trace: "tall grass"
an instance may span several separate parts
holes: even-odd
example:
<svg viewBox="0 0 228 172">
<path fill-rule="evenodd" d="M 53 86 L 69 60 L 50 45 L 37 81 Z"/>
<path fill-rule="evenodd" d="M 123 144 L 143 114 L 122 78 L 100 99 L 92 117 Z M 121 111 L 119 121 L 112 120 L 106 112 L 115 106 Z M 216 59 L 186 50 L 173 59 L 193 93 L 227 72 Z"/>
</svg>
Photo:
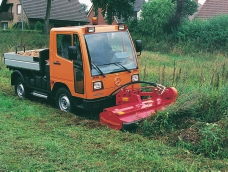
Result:
<svg viewBox="0 0 228 172">
<path fill-rule="evenodd" d="M 141 63 L 141 68 L 147 68 L 147 73 L 142 72 L 141 77 L 149 81 L 153 81 L 161 83 L 167 86 L 172 86 L 176 87 L 179 93 L 179 96 L 176 103 L 164 111 L 157 114 L 156 116 L 141 123 L 138 132 L 148 137 L 153 137 L 162 139 L 167 138 L 166 142 L 172 145 L 179 146 L 200 154 L 210 157 L 228 158 L 228 149 L 227 145 L 228 137 L 228 131 L 224 127 L 228 121 L 228 88 L 228 70 L 226 66 L 228 65 L 228 59 L 222 56 L 212 57 L 214 56 L 193 58 L 189 56 L 168 56 L 150 53 L 146 52 L 140 59 Z"/>
<path fill-rule="evenodd" d="M 26 49 L 27 50 L 37 48 L 35 49 L 47 47 L 49 46 L 49 38 L 41 34 L 40 32 L 36 31 L 24 31 L 24 32 L 16 30 L 0 30 L 0 50 L 0 54 L 4 54 L 2 53 L 7 52 L 15 51 L 15 47 L 18 45 L 25 45 Z"/>
</svg>

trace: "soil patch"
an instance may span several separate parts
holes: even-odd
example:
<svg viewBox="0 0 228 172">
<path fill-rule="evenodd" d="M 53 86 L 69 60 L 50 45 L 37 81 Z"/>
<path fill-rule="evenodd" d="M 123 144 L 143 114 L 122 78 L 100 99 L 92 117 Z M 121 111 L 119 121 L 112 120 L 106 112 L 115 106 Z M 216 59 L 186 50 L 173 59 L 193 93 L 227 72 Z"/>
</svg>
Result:
<svg viewBox="0 0 228 172">
<path fill-rule="evenodd" d="M 193 128 L 190 128 L 186 129 L 181 132 L 180 131 L 179 137 L 185 142 L 189 142 L 194 145 L 196 145 L 198 143 L 199 139 L 199 135 L 197 129 Z"/>
</svg>

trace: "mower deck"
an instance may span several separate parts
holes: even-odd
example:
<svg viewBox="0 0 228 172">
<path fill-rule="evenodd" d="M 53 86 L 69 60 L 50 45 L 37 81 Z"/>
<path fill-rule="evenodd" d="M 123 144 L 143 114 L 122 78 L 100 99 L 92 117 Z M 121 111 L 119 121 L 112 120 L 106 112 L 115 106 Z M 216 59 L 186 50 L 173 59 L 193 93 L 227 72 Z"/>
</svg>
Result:
<svg viewBox="0 0 228 172">
<path fill-rule="evenodd" d="M 117 106 L 112 107 L 104 109 L 104 110 L 100 115 L 100 122 L 103 123 L 109 127 L 113 129 L 117 129 L 118 130 L 122 129 L 123 125 L 128 125 L 142 120 L 148 117 L 155 115 L 158 110 L 163 110 L 169 105 L 175 102 L 177 96 L 177 92 L 175 88 L 168 88 L 166 89 L 161 93 L 158 92 L 158 89 L 154 88 L 152 88 L 152 92 L 141 92 L 140 89 L 124 89 L 119 92 L 116 96 L 116 102 Z M 141 98 L 144 97 L 148 97 L 150 98 L 143 99 Z"/>
</svg>

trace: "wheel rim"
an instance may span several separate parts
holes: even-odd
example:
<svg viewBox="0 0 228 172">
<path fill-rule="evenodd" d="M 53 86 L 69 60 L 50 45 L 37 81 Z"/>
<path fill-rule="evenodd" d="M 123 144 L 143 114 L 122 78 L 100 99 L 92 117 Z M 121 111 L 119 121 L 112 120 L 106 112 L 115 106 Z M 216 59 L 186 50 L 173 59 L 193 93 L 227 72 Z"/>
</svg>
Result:
<svg viewBox="0 0 228 172">
<path fill-rule="evenodd" d="M 69 98 L 65 95 L 63 93 L 61 96 L 60 94 L 59 101 L 59 106 L 62 111 L 69 112 L 71 107 Z"/>
<path fill-rule="evenodd" d="M 24 96 L 24 87 L 22 83 L 18 83 L 17 88 L 17 93 L 19 97 L 23 98 Z"/>
</svg>

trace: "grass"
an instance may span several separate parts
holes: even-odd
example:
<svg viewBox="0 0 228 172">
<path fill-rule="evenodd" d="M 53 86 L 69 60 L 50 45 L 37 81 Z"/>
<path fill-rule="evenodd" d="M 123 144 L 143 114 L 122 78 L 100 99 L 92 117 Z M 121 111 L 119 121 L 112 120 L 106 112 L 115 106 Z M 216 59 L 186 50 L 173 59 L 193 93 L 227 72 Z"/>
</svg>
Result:
<svg viewBox="0 0 228 172">
<path fill-rule="evenodd" d="M 206 157 L 215 158 L 228 159 L 228 133 L 227 129 L 228 115 L 227 106 L 228 108 L 227 91 L 227 68 L 228 60 L 226 57 L 219 55 L 216 56 L 210 55 L 198 58 L 189 56 L 163 55 L 157 53 L 145 52 L 140 61 L 143 73 L 141 73 L 141 79 L 153 81 L 166 85 L 176 87 L 179 92 L 179 96 L 175 105 L 172 106 L 166 110 L 157 114 L 157 116 L 143 122 L 137 132 L 148 137 L 161 140 L 164 143 L 170 145 L 184 148 L 197 154 L 201 154 Z"/>
<path fill-rule="evenodd" d="M 9 170 L 101 170 L 145 170 L 168 171 L 193 171 L 201 169 L 226 169 L 228 165 L 227 160 L 213 160 L 199 155 L 195 155 L 179 147 L 170 147 L 156 140 L 152 140 L 137 134 L 132 134 L 125 132 L 111 130 L 102 125 L 97 121 L 89 120 L 85 118 L 78 117 L 72 114 L 64 113 L 56 109 L 45 103 L 28 100 L 21 100 L 14 95 L 8 78 L 1 78 L 0 103 L 0 166 L 0 170 L 4 171 Z"/>
<path fill-rule="evenodd" d="M 33 98 L 26 100 L 22 100 L 16 97 L 13 87 L 10 86 L 10 73 L 5 67 L 1 57 L 0 64 L 0 171 L 25 170 L 57 170 L 61 171 L 72 170 L 97 170 L 108 171 L 112 170 L 139 171 L 143 170 L 152 171 L 224 171 L 228 169 L 227 146 L 227 132 L 228 126 L 226 97 L 227 75 L 227 58 L 222 55 L 212 56 L 211 54 L 196 58 L 189 56 L 181 56 L 173 54 L 167 55 L 145 51 L 139 58 L 141 69 L 141 79 L 147 81 L 152 81 L 162 83 L 167 86 L 175 86 L 179 92 L 179 96 L 175 105 L 160 113 L 154 118 L 149 119 L 141 123 L 137 131 L 133 133 L 111 130 L 99 123 L 96 116 L 91 119 L 91 115 L 78 110 L 73 114 L 68 114 L 60 111 L 54 108 L 43 99 Z M 13 51 L 15 43 L 15 37 L 18 36 L 18 41 L 25 37 L 27 44 L 32 44 L 28 49 L 46 47 L 48 42 L 45 37 L 39 35 L 35 35 L 39 41 L 34 41 L 30 34 L 24 35 L 2 34 L 1 38 L 5 40 L 4 46 L 0 47 L 0 54 L 9 51 Z"/>
</svg>

